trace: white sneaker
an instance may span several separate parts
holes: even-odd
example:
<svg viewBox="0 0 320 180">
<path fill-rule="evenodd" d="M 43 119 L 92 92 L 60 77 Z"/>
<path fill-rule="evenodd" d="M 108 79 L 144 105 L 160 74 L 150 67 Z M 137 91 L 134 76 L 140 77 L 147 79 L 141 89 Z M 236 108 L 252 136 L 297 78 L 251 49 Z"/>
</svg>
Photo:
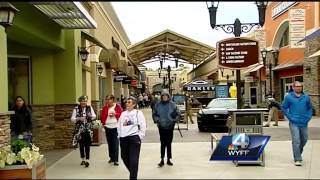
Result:
<svg viewBox="0 0 320 180">
<path fill-rule="evenodd" d="M 294 165 L 295 163 L 295 166 L 302 166 L 302 162 L 300 161 L 295 161 Z"/>
</svg>

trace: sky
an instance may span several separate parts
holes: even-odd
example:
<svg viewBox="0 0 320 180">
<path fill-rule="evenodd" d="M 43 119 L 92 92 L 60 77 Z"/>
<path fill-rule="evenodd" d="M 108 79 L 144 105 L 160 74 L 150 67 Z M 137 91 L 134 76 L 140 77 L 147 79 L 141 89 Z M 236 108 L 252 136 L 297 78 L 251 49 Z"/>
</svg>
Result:
<svg viewBox="0 0 320 180">
<path fill-rule="evenodd" d="M 132 44 L 137 43 L 164 30 L 168 29 L 188 37 L 195 40 L 216 48 L 216 42 L 227 38 L 234 37 L 234 35 L 225 33 L 222 29 L 215 30 L 210 27 L 209 12 L 205 1 L 199 2 L 125 2 L 111 2 L 112 5 L 120 21 Z M 220 2 L 218 7 L 216 19 L 217 19 L 217 24 L 233 24 L 237 17 L 243 23 L 258 23 L 258 11 L 254 1 L 250 2 Z M 159 67 L 159 62 L 154 63 L 143 64 L 149 68 L 155 69 Z M 173 66 L 175 62 L 170 63 L 166 62 L 165 67 L 169 64 Z M 210 7 L 210 2 L 208 2 L 208 3 Z M 191 65 L 186 65 L 191 67 Z"/>
</svg>

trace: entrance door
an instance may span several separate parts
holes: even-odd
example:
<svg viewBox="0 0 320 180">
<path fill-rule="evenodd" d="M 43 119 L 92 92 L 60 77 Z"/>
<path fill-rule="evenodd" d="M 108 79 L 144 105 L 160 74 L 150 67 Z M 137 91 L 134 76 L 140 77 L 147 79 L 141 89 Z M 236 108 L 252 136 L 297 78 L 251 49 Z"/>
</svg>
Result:
<svg viewBox="0 0 320 180">
<path fill-rule="evenodd" d="M 257 88 L 255 87 L 250 87 L 250 105 L 256 105 L 257 103 Z"/>
<path fill-rule="evenodd" d="M 14 105 L 16 96 L 21 96 L 25 99 L 26 103 L 27 104 L 31 104 L 31 79 L 30 72 L 31 74 L 30 67 L 30 59 L 27 57 L 21 57 L 9 56 L 8 59 L 8 97 L 9 109 L 12 109 Z"/>
</svg>

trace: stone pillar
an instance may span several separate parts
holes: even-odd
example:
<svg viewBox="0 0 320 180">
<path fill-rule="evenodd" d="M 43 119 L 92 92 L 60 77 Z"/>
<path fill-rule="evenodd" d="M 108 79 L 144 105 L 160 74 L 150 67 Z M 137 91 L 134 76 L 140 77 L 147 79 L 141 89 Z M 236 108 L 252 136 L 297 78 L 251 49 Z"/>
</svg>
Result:
<svg viewBox="0 0 320 180">
<path fill-rule="evenodd" d="M 39 147 L 41 151 L 46 150 L 50 150 L 55 148 L 55 125 L 56 127 L 55 120 L 55 106 L 53 105 L 32 105 L 32 113 L 33 139 L 33 143 L 34 143 Z"/>
<path fill-rule="evenodd" d="M 113 83 L 114 79 L 112 71 L 112 69 L 106 69 L 106 79 L 105 77 L 106 82 L 106 86 L 104 90 L 106 95 L 109 95 L 114 94 L 114 81 Z"/>
<path fill-rule="evenodd" d="M 304 91 L 311 97 L 312 103 L 315 109 L 315 110 L 317 117 L 320 113 L 320 92 L 319 88 L 320 84 L 320 77 L 319 60 L 319 56 L 315 57 L 309 58 L 308 57 L 319 50 L 320 41 L 320 37 L 316 38 L 306 41 L 305 56 L 304 63 L 304 72 L 303 76 L 304 86 Z M 310 73 L 305 70 L 306 68 L 310 68 Z"/>
<path fill-rule="evenodd" d="M 9 111 L 11 112 L 0 113 L 0 148 L 9 144 L 10 144 L 11 137 L 10 132 L 11 134 L 10 125 L 10 115 L 15 113 L 13 111 Z"/>
<path fill-rule="evenodd" d="M 96 69 L 97 65 L 97 63 L 95 62 L 91 62 L 90 66 L 91 72 L 91 100 L 94 101 L 100 100 L 99 99 L 99 79 L 98 74 Z"/>
<path fill-rule="evenodd" d="M 122 85 L 123 87 L 123 92 L 125 97 L 129 97 L 129 91 L 128 84 L 124 84 Z"/>
<path fill-rule="evenodd" d="M 122 94 L 123 96 L 123 93 L 122 82 L 114 82 L 114 94 L 115 98 L 120 100 L 121 96 Z"/>
</svg>

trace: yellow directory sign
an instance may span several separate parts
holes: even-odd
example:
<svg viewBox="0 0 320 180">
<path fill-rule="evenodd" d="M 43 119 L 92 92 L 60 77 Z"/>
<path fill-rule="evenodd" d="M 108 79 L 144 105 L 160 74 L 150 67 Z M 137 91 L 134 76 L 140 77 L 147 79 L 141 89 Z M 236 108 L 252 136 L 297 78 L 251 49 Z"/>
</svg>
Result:
<svg viewBox="0 0 320 180">
<path fill-rule="evenodd" d="M 235 83 L 234 82 L 232 86 L 230 86 L 229 91 L 230 97 L 232 98 L 236 98 L 237 96 L 237 88 Z"/>
</svg>

